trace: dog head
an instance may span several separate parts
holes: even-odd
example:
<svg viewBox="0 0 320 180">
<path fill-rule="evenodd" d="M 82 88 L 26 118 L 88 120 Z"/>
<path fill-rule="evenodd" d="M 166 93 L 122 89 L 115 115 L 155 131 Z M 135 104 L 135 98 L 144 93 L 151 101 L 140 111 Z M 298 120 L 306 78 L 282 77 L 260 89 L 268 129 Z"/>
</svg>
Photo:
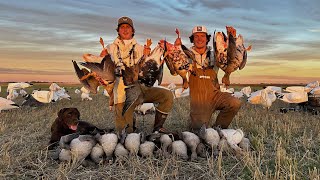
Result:
<svg viewBox="0 0 320 180">
<path fill-rule="evenodd" d="M 62 124 L 72 130 L 76 132 L 79 121 L 78 123 L 80 117 L 80 113 L 77 108 L 63 108 L 58 112 L 58 116 L 59 122 L 60 120 Z"/>
</svg>

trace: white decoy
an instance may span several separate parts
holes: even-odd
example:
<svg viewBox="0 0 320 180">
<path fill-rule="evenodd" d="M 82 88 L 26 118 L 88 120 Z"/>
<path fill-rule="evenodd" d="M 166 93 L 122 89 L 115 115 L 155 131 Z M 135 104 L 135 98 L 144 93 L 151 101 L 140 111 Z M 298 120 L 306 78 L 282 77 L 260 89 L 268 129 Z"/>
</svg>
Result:
<svg viewBox="0 0 320 180">
<path fill-rule="evenodd" d="M 309 87 L 299 86 L 288 86 L 290 87 L 286 87 L 285 91 L 290 93 L 297 92 L 304 92 L 308 93 L 313 89 Z"/>
<path fill-rule="evenodd" d="M 252 93 L 251 94 L 247 101 L 252 104 L 259 104 L 268 109 L 270 108 L 272 104 L 276 99 L 276 97 L 275 92 L 268 89 L 263 89 Z"/>
<path fill-rule="evenodd" d="M 211 128 L 207 128 L 205 127 L 207 126 L 203 125 L 200 130 L 199 133 L 199 137 L 204 140 L 204 142 L 210 146 L 213 150 L 216 150 L 220 140 L 220 138 L 219 134 L 215 129 Z"/>
<path fill-rule="evenodd" d="M 81 96 L 82 101 L 87 100 L 92 100 L 92 98 L 90 97 L 88 93 L 82 93 Z"/>
<path fill-rule="evenodd" d="M 67 149 L 61 149 L 61 150 L 59 154 L 59 160 L 61 161 L 65 161 L 70 162 L 72 158 L 72 155 L 71 150 Z"/>
<path fill-rule="evenodd" d="M 80 89 L 82 93 L 81 96 L 82 101 L 85 100 L 92 100 L 92 98 L 88 95 L 90 94 L 90 90 L 87 90 L 87 89 L 83 87 Z"/>
<path fill-rule="evenodd" d="M 174 91 L 176 87 L 177 86 L 173 83 L 171 83 L 166 87 L 172 91 Z"/>
<path fill-rule="evenodd" d="M 124 145 L 125 145 L 125 148 L 129 150 L 130 155 L 137 155 L 139 151 L 139 149 L 141 142 L 141 135 L 143 134 L 139 133 L 131 133 L 126 135 L 128 136 L 126 137 Z"/>
<path fill-rule="evenodd" d="M 231 149 L 232 148 L 236 153 L 237 154 L 241 154 L 242 150 L 238 145 L 243 139 L 244 138 L 244 134 L 242 130 L 240 129 L 234 130 L 236 129 L 223 129 L 221 130 L 220 131 L 221 139 L 226 139 L 227 143 Z"/>
<path fill-rule="evenodd" d="M 7 110 L 12 109 L 19 108 L 19 105 L 15 104 L 16 103 L 12 101 L 4 98 L 0 97 L 0 112 L 3 110 Z"/>
<path fill-rule="evenodd" d="M 316 87 L 312 89 L 310 93 L 310 94 L 315 95 L 320 95 L 320 87 Z"/>
<path fill-rule="evenodd" d="M 176 140 L 178 141 L 173 141 L 171 145 L 172 153 L 173 154 L 184 160 L 187 160 L 188 158 L 187 150 L 187 146 L 186 143 L 181 140 Z"/>
<path fill-rule="evenodd" d="M 97 143 L 93 136 L 89 135 L 78 135 L 75 133 L 73 134 L 69 134 L 61 137 L 59 144 L 60 148 L 65 149 L 70 149 L 72 155 L 71 158 L 66 156 L 69 155 L 70 157 L 70 153 L 64 153 L 64 159 L 67 160 L 71 159 L 77 162 L 81 162 L 81 164 L 84 164 L 85 162 L 84 158 L 85 159 L 91 153 L 92 149 L 96 144 Z M 63 152 L 64 151 L 60 151 L 60 154 Z M 69 143 L 70 141 L 70 145 L 68 145 Z M 59 155 L 60 158 L 61 155 Z"/>
<path fill-rule="evenodd" d="M 124 146 L 124 145 L 119 142 L 115 148 L 114 155 L 117 157 L 128 157 L 129 153 L 129 152 Z"/>
<path fill-rule="evenodd" d="M 176 98 L 189 96 L 190 92 L 190 89 L 188 88 L 183 90 L 183 88 L 179 88 L 175 90 L 175 96 Z"/>
<path fill-rule="evenodd" d="M 141 143 L 139 148 L 139 152 L 142 157 L 152 157 L 153 155 L 153 153 L 156 147 L 154 142 L 148 141 L 144 141 L 146 142 Z"/>
<path fill-rule="evenodd" d="M 111 97 L 110 96 L 108 93 L 106 89 L 103 90 L 103 95 L 107 97 Z"/>
<path fill-rule="evenodd" d="M 18 83 L 9 83 L 7 88 L 7 92 L 9 92 L 10 89 L 15 89 L 15 90 L 19 89 L 23 89 L 31 86 L 33 85 L 28 83 L 22 82 Z"/>
<path fill-rule="evenodd" d="M 82 92 L 78 89 L 76 89 L 75 92 L 75 94 L 80 94 Z"/>
<path fill-rule="evenodd" d="M 150 111 L 154 112 L 155 111 L 155 107 L 153 103 L 144 103 L 140 105 L 139 105 L 134 109 L 139 112 L 140 112 L 144 115 L 148 112 L 146 111 Z"/>
<path fill-rule="evenodd" d="M 228 90 L 224 84 L 223 83 L 220 87 L 220 91 L 222 92 L 226 92 L 231 94 L 234 93 L 234 88 L 228 88 Z"/>
<path fill-rule="evenodd" d="M 269 91 L 272 91 L 276 93 L 282 93 L 282 88 L 277 86 L 267 86 L 265 89 Z"/>
<path fill-rule="evenodd" d="M 248 97 L 249 97 L 252 91 L 250 86 L 248 86 L 241 89 L 241 91 L 242 93 Z"/>
<path fill-rule="evenodd" d="M 247 101 L 251 104 L 260 104 L 261 100 L 261 94 L 262 90 L 257 90 L 259 91 L 252 92 L 248 98 Z"/>
<path fill-rule="evenodd" d="M 308 96 L 307 92 L 303 92 L 305 91 L 301 92 L 297 92 L 287 93 L 282 93 L 278 95 L 278 99 L 279 99 L 287 103 L 298 103 L 307 102 L 308 100 Z"/>
<path fill-rule="evenodd" d="M 307 87 L 314 88 L 319 87 L 319 82 L 318 81 L 314 81 L 309 83 L 305 86 Z"/>
<path fill-rule="evenodd" d="M 53 100 L 55 101 L 65 99 L 71 100 L 71 99 L 70 95 L 68 95 L 65 89 L 66 88 L 60 88 L 59 90 L 55 91 L 53 91 L 54 95 Z"/>
<path fill-rule="evenodd" d="M 239 99 L 243 97 L 244 94 L 242 92 L 236 91 L 232 94 L 230 94 L 234 97 L 239 98 Z"/>
<path fill-rule="evenodd" d="M 112 133 L 107 133 L 102 135 L 98 134 L 97 133 L 96 138 L 101 145 L 105 153 L 108 160 L 111 160 L 115 149 L 118 143 L 118 136 L 116 134 Z"/>
<path fill-rule="evenodd" d="M 24 89 L 20 89 L 19 94 L 23 96 L 23 97 L 27 95 L 27 93 Z"/>
<path fill-rule="evenodd" d="M 185 143 L 189 149 L 191 149 L 192 154 L 191 155 L 191 161 L 196 160 L 197 158 L 197 154 L 196 150 L 200 142 L 200 138 L 195 134 L 191 132 L 186 131 L 181 133 L 182 137 L 182 139 Z"/>
<path fill-rule="evenodd" d="M 19 93 L 15 90 L 17 89 L 9 89 L 9 90 L 8 94 L 6 98 L 9 100 L 13 100 L 17 98 L 19 95 Z"/>
<path fill-rule="evenodd" d="M 88 135 L 81 135 L 77 138 L 73 139 L 70 143 L 70 149 L 73 156 L 71 157 L 75 160 L 80 162 L 85 160 L 84 159 L 91 153 L 93 147 L 95 146 L 96 142 L 94 138 L 92 136 Z"/>
<path fill-rule="evenodd" d="M 55 83 L 51 83 L 50 87 L 49 85 L 49 90 L 52 91 L 57 91 L 61 89 L 61 87 Z"/>
<path fill-rule="evenodd" d="M 222 129 L 221 131 L 224 137 L 226 137 L 227 141 L 230 143 L 235 144 L 239 144 L 243 138 L 244 136 L 244 134 L 242 130 L 240 129 Z"/>
<path fill-rule="evenodd" d="M 176 97 L 175 93 L 176 85 L 174 83 L 170 83 L 167 87 L 173 94 L 174 96 L 175 99 Z"/>
<path fill-rule="evenodd" d="M 91 154 L 90 152 L 90 157 L 94 162 L 98 164 L 103 162 L 103 155 L 105 154 L 103 149 L 101 145 L 98 142 L 92 149 Z"/>
<path fill-rule="evenodd" d="M 79 90 L 84 93 L 88 93 L 89 95 L 90 91 L 91 90 L 89 90 L 84 87 L 83 87 Z"/>
<path fill-rule="evenodd" d="M 169 135 L 167 134 L 162 134 L 160 138 L 161 147 L 163 156 L 165 157 L 169 157 L 168 147 L 171 146 L 172 142 L 173 142 Z"/>
<path fill-rule="evenodd" d="M 52 91 L 36 91 L 31 94 L 33 98 L 40 102 L 45 103 L 51 103 L 53 100 L 54 92 Z"/>
</svg>

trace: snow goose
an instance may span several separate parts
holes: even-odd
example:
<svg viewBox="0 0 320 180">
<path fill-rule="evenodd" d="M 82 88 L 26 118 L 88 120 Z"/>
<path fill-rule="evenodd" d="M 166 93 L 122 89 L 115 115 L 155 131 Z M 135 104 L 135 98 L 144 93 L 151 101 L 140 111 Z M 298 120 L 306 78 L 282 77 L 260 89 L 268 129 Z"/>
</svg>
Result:
<svg viewBox="0 0 320 180">
<path fill-rule="evenodd" d="M 155 108 L 153 103 L 144 103 L 141 105 L 137 106 L 135 110 L 138 112 L 142 113 L 142 115 L 144 115 L 148 113 L 149 112 L 155 112 Z"/>
<path fill-rule="evenodd" d="M 54 92 L 52 91 L 36 91 L 31 94 L 33 98 L 40 102 L 45 103 L 51 103 L 53 100 Z"/>
<path fill-rule="evenodd" d="M 84 87 L 83 87 L 80 89 L 82 93 L 81 96 L 82 101 L 85 100 L 92 100 L 92 98 L 88 95 L 90 94 L 90 90 L 89 90 Z"/>
<path fill-rule="evenodd" d="M 241 91 L 242 93 L 248 97 L 249 97 L 252 91 L 250 86 L 248 86 L 241 89 Z"/>
<path fill-rule="evenodd" d="M 319 87 L 319 82 L 318 81 L 314 81 L 309 83 L 305 86 L 307 87 L 314 88 Z"/>
<path fill-rule="evenodd" d="M 13 100 L 17 98 L 19 95 L 19 93 L 14 89 L 9 89 L 9 92 L 6 98 L 9 100 Z"/>
<path fill-rule="evenodd" d="M 272 103 L 276 100 L 276 96 L 274 92 L 270 90 L 266 89 L 262 89 L 252 93 L 251 94 L 247 101 L 252 104 L 259 104 L 268 109 L 271 107 Z"/>
<path fill-rule="evenodd" d="M 75 94 L 80 94 L 81 91 L 78 89 L 76 89 L 75 92 Z"/>
<path fill-rule="evenodd" d="M 230 148 L 234 151 L 236 155 L 238 155 L 242 154 L 243 151 L 242 150 L 238 145 L 243 140 L 244 136 L 243 130 L 239 129 L 218 129 L 219 135 L 221 136 L 221 140 L 219 144 L 219 148 L 226 148 L 224 149 L 219 149 L 222 150 L 228 150 L 228 148 Z M 226 145 L 225 143 L 226 141 Z"/>
<path fill-rule="evenodd" d="M 55 91 L 53 91 L 54 95 L 53 100 L 54 98 L 54 101 L 65 99 L 71 100 L 71 99 L 70 95 L 68 95 L 65 89 L 66 88 L 60 88 L 59 90 Z"/>
<path fill-rule="evenodd" d="M 312 89 L 311 87 L 297 86 L 288 86 L 290 87 L 286 87 L 285 91 L 290 93 L 297 92 L 304 92 L 309 93 Z"/>
<path fill-rule="evenodd" d="M 303 91 L 301 92 L 296 92 L 286 93 L 282 93 L 277 95 L 278 99 L 279 99 L 287 103 L 300 103 L 308 101 L 308 96 L 307 92 Z"/>
<path fill-rule="evenodd" d="M 318 96 L 319 94 L 320 96 L 320 87 L 316 87 L 312 89 L 310 93 L 310 94 Z"/>
<path fill-rule="evenodd" d="M 218 132 L 215 129 L 211 128 L 206 128 L 206 127 L 204 124 L 200 129 L 199 133 L 199 137 L 204 140 L 204 142 L 210 146 L 212 150 L 212 152 L 216 153 L 217 148 L 220 141 L 220 137 Z"/>
<path fill-rule="evenodd" d="M 23 97 L 24 97 L 28 94 L 27 93 L 24 89 L 20 89 L 19 94 Z"/>
<path fill-rule="evenodd" d="M 185 143 L 189 149 L 191 149 L 192 154 L 191 155 L 191 161 L 196 160 L 197 158 L 197 148 L 200 142 L 200 138 L 195 134 L 194 133 L 185 131 L 181 133 L 182 137 L 182 139 Z"/>
<path fill-rule="evenodd" d="M 222 92 L 226 92 L 231 94 L 234 93 L 234 88 L 226 88 L 226 87 L 223 83 L 220 87 L 220 91 Z"/>
<path fill-rule="evenodd" d="M 240 91 L 236 91 L 231 95 L 234 97 L 239 98 L 239 99 L 243 97 L 244 94 Z"/>
<path fill-rule="evenodd" d="M 267 86 L 265 89 L 269 91 L 272 91 L 276 93 L 281 93 L 282 92 L 282 88 L 277 86 Z"/>
<path fill-rule="evenodd" d="M 6 110 L 18 108 L 20 107 L 12 101 L 4 98 L 0 97 L 0 113 L 2 110 Z"/>
<path fill-rule="evenodd" d="M 49 86 L 49 90 L 52 91 L 57 91 L 61 89 L 61 87 L 55 83 L 53 83 Z"/>
<path fill-rule="evenodd" d="M 189 96 L 190 92 L 189 88 L 185 89 L 181 88 L 179 88 L 175 90 L 175 96 L 176 98 Z"/>
<path fill-rule="evenodd" d="M 19 82 L 21 83 L 9 83 L 7 88 L 7 92 L 9 92 L 10 89 L 16 89 L 14 90 L 21 89 L 22 89 L 32 86 L 32 84 L 23 82 Z"/>
</svg>

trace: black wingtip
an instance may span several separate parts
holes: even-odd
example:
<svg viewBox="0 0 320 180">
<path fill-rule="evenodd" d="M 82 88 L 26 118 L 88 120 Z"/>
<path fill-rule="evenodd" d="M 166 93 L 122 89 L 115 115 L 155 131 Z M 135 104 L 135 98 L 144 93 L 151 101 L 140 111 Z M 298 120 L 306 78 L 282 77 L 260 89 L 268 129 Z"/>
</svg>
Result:
<svg viewBox="0 0 320 180">
<path fill-rule="evenodd" d="M 185 45 L 181 44 L 182 51 L 183 50 L 188 50 L 188 49 Z"/>
<path fill-rule="evenodd" d="M 166 44 L 167 42 L 165 37 L 164 44 L 164 52 L 167 52 L 167 46 Z"/>
</svg>

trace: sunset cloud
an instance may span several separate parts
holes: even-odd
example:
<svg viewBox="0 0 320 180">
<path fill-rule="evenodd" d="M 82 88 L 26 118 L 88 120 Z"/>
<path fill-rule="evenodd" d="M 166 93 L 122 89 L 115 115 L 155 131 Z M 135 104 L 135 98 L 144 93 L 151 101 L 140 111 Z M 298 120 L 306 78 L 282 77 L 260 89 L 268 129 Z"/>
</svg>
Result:
<svg viewBox="0 0 320 180">
<path fill-rule="evenodd" d="M 179 28 L 183 43 L 187 46 L 192 46 L 188 38 L 194 25 L 205 25 L 210 33 L 217 31 L 225 31 L 225 25 L 233 25 L 244 37 L 246 46 L 252 45 L 253 49 L 248 54 L 248 60 L 246 68 L 238 72 L 249 78 L 257 79 L 259 75 L 273 80 L 270 69 L 275 71 L 275 75 L 292 79 L 320 77 L 320 53 L 319 49 L 320 45 L 319 27 L 320 15 L 319 11 L 320 1 L 313 0 L 305 2 L 300 0 L 286 1 L 270 1 L 266 2 L 249 0 L 227 1 L 217 0 L 213 1 L 207 0 L 140 1 L 113 1 L 112 3 L 102 0 L 93 1 L 89 0 L 50 1 L 32 0 L 24 2 L 12 0 L 0 2 L 0 77 L 0 81 L 6 81 L 6 74 L 16 74 L 15 79 L 24 74 L 29 75 L 38 74 L 42 79 L 47 78 L 51 80 L 63 77 L 62 75 L 69 76 L 68 80 L 79 81 L 72 76 L 74 71 L 70 60 L 82 61 L 81 57 L 83 53 L 99 54 L 101 49 L 98 38 L 102 36 L 106 44 L 112 43 L 117 36 L 116 27 L 118 18 L 122 16 L 130 16 L 134 21 L 134 25 L 136 30 L 135 37 L 142 45 L 148 37 L 153 39 L 153 48 L 158 40 L 165 39 L 173 43 L 176 37 L 175 28 Z M 166 74 L 165 81 L 180 79 Z M 295 73 L 285 76 L 293 70 L 298 69 Z M 306 77 L 311 72 L 316 75 Z M 61 75 L 49 77 L 57 73 Z M 268 70 L 262 72 L 262 67 Z"/>
</svg>

